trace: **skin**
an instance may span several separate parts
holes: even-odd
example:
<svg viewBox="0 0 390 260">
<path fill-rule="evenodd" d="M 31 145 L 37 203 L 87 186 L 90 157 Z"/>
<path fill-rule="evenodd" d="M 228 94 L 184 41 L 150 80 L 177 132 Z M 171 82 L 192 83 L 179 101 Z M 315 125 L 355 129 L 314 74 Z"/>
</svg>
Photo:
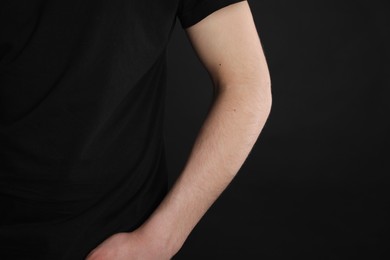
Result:
<svg viewBox="0 0 390 260">
<path fill-rule="evenodd" d="M 135 231 L 118 233 L 111 236 L 89 253 L 86 260 L 160 260 L 171 259 L 180 249 L 195 226 L 235 176 L 249 154 L 260 134 L 270 113 L 272 101 L 270 77 L 266 61 L 250 8 L 247 1 L 242 1 L 217 10 L 196 24 L 185 29 L 195 52 L 208 72 L 213 83 L 215 96 L 211 107 L 196 139 L 188 159 L 181 173 L 164 199 L 149 218 Z"/>
</svg>

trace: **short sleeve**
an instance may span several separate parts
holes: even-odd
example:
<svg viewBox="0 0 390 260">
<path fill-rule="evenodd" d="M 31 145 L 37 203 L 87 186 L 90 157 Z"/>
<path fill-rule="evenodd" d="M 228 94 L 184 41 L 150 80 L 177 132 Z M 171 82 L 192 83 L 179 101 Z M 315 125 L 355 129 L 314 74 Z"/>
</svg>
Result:
<svg viewBox="0 0 390 260">
<path fill-rule="evenodd" d="M 247 0 L 180 0 L 179 7 L 178 6 L 177 16 L 180 22 L 182 28 L 184 29 L 195 24 L 212 13 L 224 7 L 234 3 L 241 2 Z"/>
</svg>

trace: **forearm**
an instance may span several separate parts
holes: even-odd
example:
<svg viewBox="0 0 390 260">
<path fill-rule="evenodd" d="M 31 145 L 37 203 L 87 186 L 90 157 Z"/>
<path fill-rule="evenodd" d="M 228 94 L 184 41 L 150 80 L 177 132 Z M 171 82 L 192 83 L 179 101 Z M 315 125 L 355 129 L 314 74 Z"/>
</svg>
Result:
<svg viewBox="0 0 390 260">
<path fill-rule="evenodd" d="M 264 125 L 269 114 L 271 104 L 269 86 L 264 86 L 262 91 L 257 85 L 256 91 L 251 91 L 251 87 L 242 88 L 236 87 L 229 90 L 222 91 L 217 95 L 196 139 L 190 155 L 182 172 L 177 179 L 173 186 L 159 206 L 141 227 L 140 231 L 144 236 L 166 242 L 169 249 L 175 254 L 180 248 L 196 224 L 232 180 L 244 162 L 257 139 Z"/>
</svg>

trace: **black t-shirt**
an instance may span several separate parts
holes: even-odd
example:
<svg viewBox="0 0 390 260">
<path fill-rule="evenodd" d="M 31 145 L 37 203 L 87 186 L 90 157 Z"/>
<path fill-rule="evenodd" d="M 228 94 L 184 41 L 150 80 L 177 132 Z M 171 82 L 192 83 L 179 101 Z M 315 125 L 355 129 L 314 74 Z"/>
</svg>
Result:
<svg viewBox="0 0 390 260">
<path fill-rule="evenodd" d="M 136 229 L 144 222 L 167 193 L 167 172 L 162 131 L 166 82 L 166 46 L 178 17 L 182 28 L 189 27 L 220 8 L 244 0 L 82 0 L 1 0 L 0 5 L 0 245 L 0 260 L 13 259 L 84 259 L 89 252 L 112 234 Z"/>
</svg>

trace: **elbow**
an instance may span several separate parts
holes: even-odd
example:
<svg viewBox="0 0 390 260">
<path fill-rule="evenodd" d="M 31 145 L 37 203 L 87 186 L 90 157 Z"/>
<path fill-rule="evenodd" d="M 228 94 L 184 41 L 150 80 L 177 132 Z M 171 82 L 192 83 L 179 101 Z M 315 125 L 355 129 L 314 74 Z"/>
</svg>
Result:
<svg viewBox="0 0 390 260">
<path fill-rule="evenodd" d="M 267 117 L 270 113 L 272 108 L 272 103 L 273 99 L 272 94 L 271 81 L 269 78 L 261 81 L 262 82 L 257 82 L 255 90 L 253 91 L 256 102 L 260 107 L 264 114 L 265 113 Z"/>
<path fill-rule="evenodd" d="M 271 111 L 273 98 L 272 93 L 271 82 L 271 78 L 268 70 L 262 72 L 262 73 L 253 77 L 247 79 L 247 86 L 253 86 L 248 88 L 249 91 L 247 96 L 249 100 L 252 100 L 251 104 L 255 103 L 254 105 L 260 109 L 262 114 L 266 113 L 266 117 Z"/>
<path fill-rule="evenodd" d="M 272 105 L 272 93 L 271 82 L 271 78 L 269 72 L 264 75 L 258 84 L 263 92 L 266 99 L 269 104 L 270 108 Z"/>
<path fill-rule="evenodd" d="M 268 110 L 268 115 L 271 111 L 272 107 L 272 94 L 271 81 L 268 81 L 267 86 L 265 87 L 267 92 L 266 97 L 267 106 Z"/>
<path fill-rule="evenodd" d="M 255 109 L 253 109 L 259 129 L 263 128 L 271 113 L 273 97 L 272 96 L 271 82 L 269 81 L 265 81 L 258 85 L 256 94 L 254 95 L 255 99 L 253 107 Z"/>
<path fill-rule="evenodd" d="M 272 92 L 270 79 L 266 81 L 262 81 L 259 85 L 259 83 L 257 83 L 257 87 L 253 91 L 252 108 L 253 114 L 256 119 L 255 120 L 258 124 L 259 129 L 263 128 L 271 113 L 273 97 L 272 96 Z"/>
</svg>

